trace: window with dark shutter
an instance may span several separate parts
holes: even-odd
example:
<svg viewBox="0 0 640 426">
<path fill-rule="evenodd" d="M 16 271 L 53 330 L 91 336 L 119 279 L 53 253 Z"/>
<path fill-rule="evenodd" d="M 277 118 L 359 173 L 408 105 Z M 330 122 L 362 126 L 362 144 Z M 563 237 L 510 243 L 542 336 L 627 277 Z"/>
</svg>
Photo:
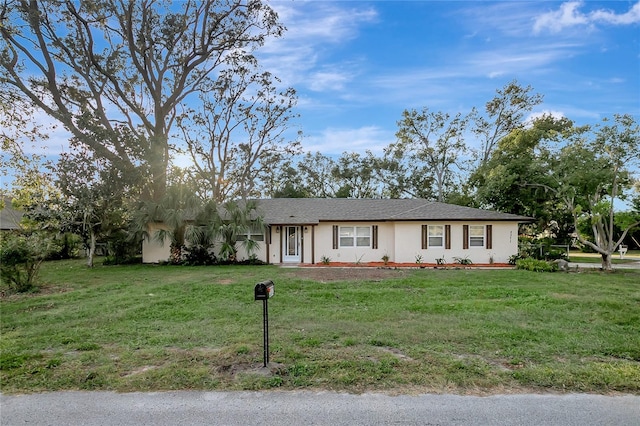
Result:
<svg viewBox="0 0 640 426">
<path fill-rule="evenodd" d="M 492 249 L 492 225 L 486 225 L 486 248 L 488 249 Z"/>
<path fill-rule="evenodd" d="M 337 225 L 334 225 L 333 228 L 333 249 L 338 249 L 338 247 L 339 229 Z"/>
</svg>

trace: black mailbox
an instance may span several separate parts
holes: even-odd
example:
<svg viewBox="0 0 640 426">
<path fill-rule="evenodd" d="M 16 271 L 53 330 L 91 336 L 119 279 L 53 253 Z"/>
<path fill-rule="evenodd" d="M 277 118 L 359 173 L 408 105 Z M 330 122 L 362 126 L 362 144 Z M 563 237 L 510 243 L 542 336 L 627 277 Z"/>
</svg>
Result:
<svg viewBox="0 0 640 426">
<path fill-rule="evenodd" d="M 255 285 L 254 292 L 255 296 L 255 300 L 265 300 L 272 297 L 274 294 L 274 282 L 270 281 L 264 281 L 259 283 Z"/>
</svg>

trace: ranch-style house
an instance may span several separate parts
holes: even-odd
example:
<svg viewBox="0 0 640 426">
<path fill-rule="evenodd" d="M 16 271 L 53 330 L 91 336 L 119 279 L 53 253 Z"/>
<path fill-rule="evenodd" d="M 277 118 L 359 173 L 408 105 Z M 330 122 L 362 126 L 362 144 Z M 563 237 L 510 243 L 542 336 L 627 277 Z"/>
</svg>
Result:
<svg viewBox="0 0 640 426">
<path fill-rule="evenodd" d="M 533 221 L 528 217 L 419 199 L 332 199 L 280 198 L 258 200 L 258 211 L 267 226 L 264 231 L 254 231 L 245 237 L 259 241 L 259 249 L 253 253 L 258 259 L 270 264 L 317 264 L 323 261 L 358 263 L 380 262 L 384 256 L 390 263 L 437 263 L 437 259 L 452 264 L 455 257 L 467 259 L 475 264 L 506 263 L 509 257 L 518 253 L 518 225 Z M 143 263 L 165 262 L 169 257 L 169 243 L 162 244 L 154 238 L 143 241 Z M 151 236 L 163 224 L 151 224 Z M 247 257 L 239 243 L 239 261 Z"/>
</svg>

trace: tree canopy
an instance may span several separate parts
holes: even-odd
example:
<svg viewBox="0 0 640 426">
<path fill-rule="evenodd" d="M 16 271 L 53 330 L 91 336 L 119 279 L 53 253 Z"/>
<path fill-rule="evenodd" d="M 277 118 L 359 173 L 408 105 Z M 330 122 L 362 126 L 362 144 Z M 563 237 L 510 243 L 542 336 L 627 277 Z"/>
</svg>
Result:
<svg viewBox="0 0 640 426">
<path fill-rule="evenodd" d="M 144 184 L 147 197 L 159 200 L 165 192 L 170 153 L 169 137 L 178 112 L 177 107 L 187 100 L 194 102 L 192 95 L 202 90 L 202 84 L 222 72 L 253 61 L 252 52 L 264 43 L 268 37 L 278 36 L 284 31 L 271 7 L 257 0 L 215 0 L 172 2 L 149 0 L 100 0 L 89 2 L 74 2 L 58 0 L 6 0 L 0 7 L 1 33 L 0 58 L 0 81 L 13 92 L 24 95 L 34 105 L 62 124 L 78 141 L 125 173 L 136 174 Z"/>
</svg>

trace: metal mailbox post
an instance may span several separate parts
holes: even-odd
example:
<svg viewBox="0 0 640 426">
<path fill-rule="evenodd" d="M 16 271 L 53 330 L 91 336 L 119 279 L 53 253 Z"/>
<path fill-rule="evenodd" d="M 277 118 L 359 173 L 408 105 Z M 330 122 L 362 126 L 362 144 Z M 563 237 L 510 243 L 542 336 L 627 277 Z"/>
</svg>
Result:
<svg viewBox="0 0 640 426">
<path fill-rule="evenodd" d="M 264 358 L 264 367 L 267 367 L 269 360 L 269 343 L 268 320 L 268 299 L 274 295 L 274 283 L 270 280 L 256 284 L 254 290 L 254 300 L 263 300 L 263 332 L 264 352 L 263 350 Z"/>
</svg>

